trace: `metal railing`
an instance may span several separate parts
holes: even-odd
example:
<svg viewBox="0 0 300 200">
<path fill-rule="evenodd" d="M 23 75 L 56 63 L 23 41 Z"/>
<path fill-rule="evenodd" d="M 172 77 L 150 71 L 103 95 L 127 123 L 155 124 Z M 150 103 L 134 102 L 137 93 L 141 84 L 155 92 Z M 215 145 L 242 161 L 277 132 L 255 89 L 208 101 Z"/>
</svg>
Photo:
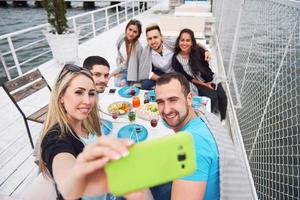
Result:
<svg viewBox="0 0 300 200">
<path fill-rule="evenodd" d="M 300 199 L 300 1 L 287 0 L 213 0 L 213 12 L 216 19 L 217 42 L 228 80 L 227 84 L 231 95 L 229 99 L 235 106 L 229 107 L 230 117 L 230 123 L 231 129 L 236 132 L 240 132 L 243 145 L 246 153 L 245 157 L 248 160 L 258 199 Z"/>
<path fill-rule="evenodd" d="M 14 76 L 18 76 L 24 73 L 24 68 L 28 70 L 41 64 L 52 58 L 50 49 L 45 37 L 42 32 L 50 28 L 49 23 L 40 25 L 18 31 L 0 36 L 0 60 L 4 69 L 7 79 L 11 80 Z M 79 39 L 81 43 L 117 25 L 132 18 L 142 12 L 155 5 L 156 1 L 143 1 L 129 0 L 110 6 L 99 9 L 74 16 L 68 18 L 68 24 L 71 29 L 80 30 L 80 34 Z M 25 44 L 21 43 L 24 38 L 29 38 L 30 42 Z"/>
</svg>

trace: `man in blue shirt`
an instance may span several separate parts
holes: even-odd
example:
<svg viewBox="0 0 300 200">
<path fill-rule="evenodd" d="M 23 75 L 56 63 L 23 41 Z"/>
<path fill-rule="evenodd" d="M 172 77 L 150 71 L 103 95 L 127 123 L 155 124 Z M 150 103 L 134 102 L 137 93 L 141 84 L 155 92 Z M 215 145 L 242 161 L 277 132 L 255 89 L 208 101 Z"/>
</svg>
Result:
<svg viewBox="0 0 300 200">
<path fill-rule="evenodd" d="M 212 200 L 220 198 L 219 179 L 219 155 L 217 145 L 214 138 L 205 123 L 197 116 L 192 107 L 192 94 L 190 91 L 189 84 L 183 75 L 176 73 L 168 73 L 161 76 L 156 82 L 156 86 L 155 90 L 156 94 L 156 100 L 158 104 L 158 108 L 161 116 L 168 125 L 173 128 L 175 132 L 180 131 L 188 131 L 193 137 L 196 152 L 197 168 L 194 173 L 186 177 L 173 181 L 172 187 L 171 198 L 173 200 L 178 200 L 185 199 L 194 200 L 207 199 Z"/>
</svg>

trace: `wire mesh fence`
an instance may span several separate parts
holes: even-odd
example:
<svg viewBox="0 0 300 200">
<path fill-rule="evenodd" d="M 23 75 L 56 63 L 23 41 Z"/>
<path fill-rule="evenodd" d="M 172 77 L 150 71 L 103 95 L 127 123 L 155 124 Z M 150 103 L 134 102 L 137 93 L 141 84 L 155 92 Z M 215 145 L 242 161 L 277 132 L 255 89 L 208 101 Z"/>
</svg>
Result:
<svg viewBox="0 0 300 200">
<path fill-rule="evenodd" d="M 229 81 L 231 94 L 235 104 L 239 106 L 235 109 L 244 144 L 257 193 L 259 199 L 300 199 L 300 1 L 266 0 L 213 0 L 213 11 L 216 18 L 216 26 L 219 44 L 227 77 L 232 77 Z M 236 91 L 233 85 L 237 86 Z"/>
</svg>

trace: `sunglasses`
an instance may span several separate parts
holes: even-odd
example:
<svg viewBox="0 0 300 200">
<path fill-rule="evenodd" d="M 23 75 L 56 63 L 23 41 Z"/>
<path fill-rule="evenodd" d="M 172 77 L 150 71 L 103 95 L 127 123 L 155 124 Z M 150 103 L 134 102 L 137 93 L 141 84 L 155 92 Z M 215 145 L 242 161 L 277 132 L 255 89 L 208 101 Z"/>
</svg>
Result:
<svg viewBox="0 0 300 200">
<path fill-rule="evenodd" d="M 82 67 L 76 66 L 78 65 L 70 64 L 65 64 L 59 75 L 58 81 L 61 81 L 65 75 L 69 73 L 70 72 L 74 73 L 79 72 L 83 72 L 89 74 L 91 76 L 92 76 L 91 72 L 89 70 Z"/>
</svg>

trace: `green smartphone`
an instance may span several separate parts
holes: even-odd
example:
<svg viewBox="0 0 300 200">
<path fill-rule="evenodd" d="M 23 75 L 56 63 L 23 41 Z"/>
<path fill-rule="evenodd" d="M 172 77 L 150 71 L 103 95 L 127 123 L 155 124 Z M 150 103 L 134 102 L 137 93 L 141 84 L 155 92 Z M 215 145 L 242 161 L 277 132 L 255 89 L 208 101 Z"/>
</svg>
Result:
<svg viewBox="0 0 300 200">
<path fill-rule="evenodd" d="M 109 162 L 105 167 L 105 171 L 107 176 L 109 189 L 111 193 L 117 196 L 123 195 L 127 193 L 154 186 L 165 183 L 178 178 L 189 175 L 195 171 L 196 165 L 195 153 L 192 136 L 187 132 L 180 132 L 168 136 L 153 140 L 151 140 L 136 144 L 129 150 L 129 155 L 118 160 Z"/>
</svg>

